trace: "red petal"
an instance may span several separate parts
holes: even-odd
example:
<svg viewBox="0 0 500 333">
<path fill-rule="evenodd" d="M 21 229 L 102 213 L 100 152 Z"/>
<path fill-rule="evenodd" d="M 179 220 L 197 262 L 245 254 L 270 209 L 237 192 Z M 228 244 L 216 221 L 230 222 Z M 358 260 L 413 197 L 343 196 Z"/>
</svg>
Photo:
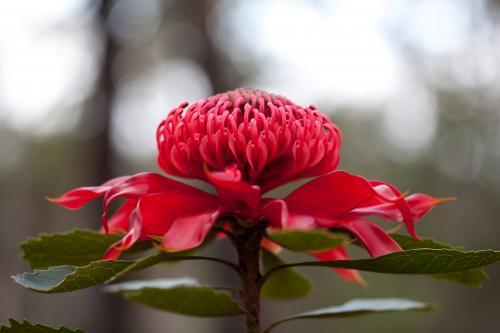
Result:
<svg viewBox="0 0 500 333">
<path fill-rule="evenodd" d="M 324 252 L 320 252 L 310 253 L 312 255 L 321 261 L 342 260 L 348 260 L 349 258 L 348 254 L 344 247 L 337 247 Z M 354 282 L 362 285 L 366 285 L 366 282 L 361 276 L 357 270 L 338 268 L 333 268 L 341 277 L 350 282 Z"/>
<path fill-rule="evenodd" d="M 103 211 L 102 221 L 103 227 L 107 231 L 108 226 L 107 215 L 111 202 L 118 198 L 125 198 L 134 200 L 134 201 L 147 194 L 158 193 L 180 193 L 184 195 L 190 196 L 194 199 L 200 199 L 213 200 L 214 196 L 198 189 L 160 175 L 155 173 L 142 173 L 132 176 L 118 177 L 107 182 L 100 186 L 78 188 L 67 193 L 58 198 L 48 200 L 64 206 L 70 209 L 78 209 L 91 200 L 104 195 L 103 203 L 104 213 Z M 116 217 L 124 224 L 121 214 Z"/>
<path fill-rule="evenodd" d="M 174 191 L 169 193 L 160 193 L 145 195 L 138 200 L 130 200 L 122 207 L 124 211 L 130 207 L 134 201 L 138 203 L 133 209 L 128 222 L 128 232 L 122 239 L 111 246 L 106 253 L 104 259 L 117 259 L 121 251 L 128 249 L 140 239 L 146 239 L 153 235 L 162 236 L 173 226 L 175 221 L 180 221 L 185 218 L 189 218 L 194 214 L 214 207 L 219 200 L 213 196 L 199 197 Z M 116 213 L 110 220 L 110 223 L 116 217 Z M 120 222 L 124 224 L 125 214 Z M 118 211 L 117 214 L 122 212 Z"/>
<path fill-rule="evenodd" d="M 208 168 L 205 168 L 206 175 L 209 182 L 213 184 L 217 189 L 219 196 L 227 202 L 245 202 L 249 207 L 254 208 L 258 207 L 261 201 L 261 191 L 259 186 L 252 185 L 242 180 L 242 176 L 241 172 L 236 165 L 229 166 L 223 171 L 209 171 Z"/>
<path fill-rule="evenodd" d="M 406 198 L 414 219 L 419 220 L 439 204 L 455 200 L 455 197 L 440 198 L 436 198 L 420 193 L 415 194 L 411 195 Z"/>
<path fill-rule="evenodd" d="M 282 248 L 281 246 L 273 242 L 266 238 L 263 238 L 261 242 L 261 247 L 265 249 L 274 254 L 277 254 L 281 252 Z"/>
<path fill-rule="evenodd" d="M 206 236 L 209 232 L 216 221 L 220 214 L 220 210 L 214 210 L 194 215 L 180 217 L 176 219 L 170 228 L 165 234 L 162 245 L 165 250 L 175 252 L 188 250 L 201 245 Z"/>
<path fill-rule="evenodd" d="M 408 204 L 404 198 L 404 195 L 401 194 L 397 188 L 390 184 L 378 181 L 371 181 L 370 183 L 374 185 L 374 190 L 378 193 L 380 198 L 391 202 L 395 204 L 395 205 L 402 214 L 403 222 L 405 225 L 409 234 L 415 238 L 419 238 L 417 237 L 414 225 L 414 220 Z"/>
<path fill-rule="evenodd" d="M 309 215 L 304 215 L 289 213 L 288 218 L 288 224 L 284 227 L 294 229 L 311 229 L 317 226 L 316 219 L 313 217 Z"/>
<path fill-rule="evenodd" d="M 416 193 L 405 198 L 405 199 L 410 209 L 412 216 L 415 221 L 418 221 L 435 207 L 441 203 L 453 200 L 453 198 L 434 198 L 424 194 Z M 394 203 L 384 203 L 382 204 L 377 204 L 358 208 L 353 210 L 349 215 L 358 217 L 369 216 L 378 216 L 391 221 L 399 222 L 403 222 L 403 217 L 400 211 Z"/>
<path fill-rule="evenodd" d="M 267 203 L 262 207 L 261 211 L 262 213 L 270 224 L 278 228 L 284 228 L 288 223 L 288 211 L 287 207 L 286 202 L 282 200 L 276 199 L 277 200 L 272 200 Z"/>
<path fill-rule="evenodd" d="M 114 234 L 119 234 L 123 232 L 127 232 L 129 228 L 129 222 L 130 216 L 136 207 L 137 205 L 137 200 L 127 200 L 116 212 L 108 221 L 109 233 Z M 104 233 L 105 232 L 104 228 L 101 228 L 101 232 Z"/>
<path fill-rule="evenodd" d="M 147 238 L 152 235 L 161 236 L 165 234 L 173 225 L 175 221 L 179 221 L 185 218 L 188 218 L 194 214 L 214 207 L 219 200 L 215 197 L 210 195 L 206 196 L 193 196 L 175 191 L 171 192 L 151 194 L 142 196 L 138 201 L 134 200 L 130 200 L 122 207 L 124 212 L 129 209 L 133 202 L 138 202 L 130 215 L 128 223 L 128 233 L 119 241 L 112 245 L 105 255 L 106 259 L 119 257 L 120 251 L 128 249 L 141 238 Z M 116 217 L 116 213 L 110 220 L 110 222 Z M 123 223 L 125 219 L 125 213 L 123 219 L 119 222 Z M 122 212 L 118 211 L 117 214 Z"/>
<path fill-rule="evenodd" d="M 102 223 L 105 228 L 107 228 L 107 215 L 111 202 L 118 198 L 137 199 L 147 194 L 162 193 L 174 193 L 181 194 L 185 196 L 189 196 L 193 198 L 210 199 L 215 198 L 212 195 L 193 187 L 165 177 L 155 173 L 141 173 L 127 178 L 121 182 L 113 186 L 105 193 L 103 203 L 103 210 Z"/>
<path fill-rule="evenodd" d="M 290 212 L 297 214 L 314 216 L 319 225 L 329 227 L 335 226 L 339 222 L 350 216 L 351 212 L 359 208 L 363 208 L 383 204 L 391 204 L 399 211 L 408 231 L 413 237 L 417 238 L 414 227 L 414 218 L 408 203 L 400 192 L 393 186 L 387 183 L 376 181 L 368 181 L 361 177 L 349 174 L 343 171 L 336 171 L 320 177 L 319 177 L 297 189 L 285 199 Z"/>
<path fill-rule="evenodd" d="M 200 197 L 204 198 L 212 196 L 211 195 L 201 190 L 155 173 L 141 173 L 128 177 L 123 181 L 110 188 L 106 193 L 104 199 L 107 206 L 110 202 L 119 197 L 130 198 L 137 198 L 143 195 L 148 194 L 167 192 L 177 192 L 196 197 Z"/>
<path fill-rule="evenodd" d="M 216 234 L 216 238 L 214 239 L 218 240 L 225 239 L 227 236 L 225 232 L 224 232 L 221 231 Z M 232 232 L 231 225 L 227 223 L 225 224 L 224 224 L 222 228 L 226 231 L 228 232 Z"/>
<path fill-rule="evenodd" d="M 72 210 L 75 210 L 80 208 L 88 202 L 99 197 L 103 196 L 112 186 L 117 184 L 121 182 L 128 177 L 118 177 L 111 180 L 99 186 L 87 187 L 83 187 L 77 188 L 66 193 L 57 198 L 46 198 L 52 202 L 58 204 Z"/>
<path fill-rule="evenodd" d="M 116 244 L 116 243 L 109 247 L 103 256 L 103 260 L 115 260 L 119 259 L 120 255 L 121 255 L 122 251 L 115 249 L 114 245 Z"/>
<path fill-rule="evenodd" d="M 137 203 L 135 208 L 130 215 L 129 220 L 129 228 L 127 234 L 120 240 L 111 245 L 105 253 L 103 259 L 107 260 L 111 260 L 118 259 L 122 251 L 126 250 L 133 246 L 141 236 L 142 226 L 142 220 L 139 211 L 141 203 L 140 200 Z"/>
<path fill-rule="evenodd" d="M 143 229 L 142 233 L 145 235 L 152 235 L 163 236 L 170 228 L 176 219 L 187 216 L 210 210 L 217 206 L 218 200 L 215 196 L 209 196 L 205 198 L 201 197 L 194 197 L 190 195 L 175 191 L 170 192 L 147 195 L 141 198 L 140 212 L 143 220 Z"/>
<path fill-rule="evenodd" d="M 337 227 L 346 229 L 353 233 L 357 239 L 361 241 L 372 257 L 375 257 L 395 252 L 402 251 L 402 250 L 398 243 L 392 239 L 388 233 L 382 228 L 373 222 L 368 220 L 356 219 L 340 225 Z"/>
<path fill-rule="evenodd" d="M 302 215 L 290 213 L 287 206 L 286 202 L 284 200 L 276 199 L 270 201 L 264 205 L 261 211 L 264 216 L 266 220 L 270 222 L 272 226 L 284 229 L 310 229 L 316 227 L 316 222 L 313 216 L 307 215 Z"/>
<path fill-rule="evenodd" d="M 285 200 L 288 205 L 290 211 L 296 214 L 307 215 L 329 218 L 333 218 L 347 213 L 375 195 L 373 188 L 367 180 L 361 177 L 348 174 L 344 171 L 337 171 L 321 176 L 303 185 L 289 195 Z"/>
</svg>

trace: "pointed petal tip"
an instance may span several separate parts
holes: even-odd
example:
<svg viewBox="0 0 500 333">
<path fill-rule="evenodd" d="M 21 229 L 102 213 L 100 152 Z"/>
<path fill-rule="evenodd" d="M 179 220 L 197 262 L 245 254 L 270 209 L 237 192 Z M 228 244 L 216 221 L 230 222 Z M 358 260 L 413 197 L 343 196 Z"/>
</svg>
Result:
<svg viewBox="0 0 500 333">
<path fill-rule="evenodd" d="M 340 276 L 342 278 L 346 281 L 350 283 L 353 283 L 361 287 L 366 288 L 368 287 L 368 282 L 366 281 L 358 270 L 350 269 L 334 269 Z"/>
<path fill-rule="evenodd" d="M 352 281 L 363 288 L 367 288 L 368 287 L 368 283 L 360 274 L 356 274 L 358 275 L 355 280 Z"/>
<path fill-rule="evenodd" d="M 407 224 L 407 230 L 410 236 L 417 240 L 421 240 L 421 239 L 416 233 L 416 231 L 413 224 Z"/>
<path fill-rule="evenodd" d="M 415 234 L 416 235 L 411 235 L 413 238 L 419 241 L 423 241 L 424 239 L 421 237 Z"/>
<path fill-rule="evenodd" d="M 442 203 L 454 201 L 458 200 L 458 197 L 454 196 L 450 197 L 436 198 L 434 198 L 434 200 L 436 204 L 440 204 Z"/>
<path fill-rule="evenodd" d="M 45 200 L 46 200 L 51 203 L 55 204 L 62 205 L 61 202 L 61 197 L 53 197 L 45 196 Z"/>
<path fill-rule="evenodd" d="M 280 254 L 282 251 L 282 247 L 279 245 L 266 238 L 263 238 L 261 242 L 261 247 L 272 253 L 276 255 Z"/>
<path fill-rule="evenodd" d="M 45 196 L 45 198 L 48 202 L 59 205 L 69 210 L 77 210 L 81 207 L 79 206 L 75 206 L 66 200 L 65 199 L 64 194 L 63 196 L 55 197 L 53 197 Z"/>
<path fill-rule="evenodd" d="M 333 270 L 343 279 L 347 282 L 356 284 L 357 285 L 361 287 L 367 287 L 368 283 L 361 275 L 358 270 L 350 269 L 334 268 Z M 350 259 L 342 259 L 344 260 L 348 260 Z"/>
</svg>

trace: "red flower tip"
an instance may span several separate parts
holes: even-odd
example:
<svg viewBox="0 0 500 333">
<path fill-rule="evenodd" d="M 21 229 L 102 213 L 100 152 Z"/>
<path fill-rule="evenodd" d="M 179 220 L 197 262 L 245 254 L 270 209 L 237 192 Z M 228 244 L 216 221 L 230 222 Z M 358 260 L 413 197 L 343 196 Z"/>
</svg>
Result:
<svg viewBox="0 0 500 333">
<path fill-rule="evenodd" d="M 353 282 L 358 284 L 358 285 L 362 287 L 367 287 L 368 285 L 368 283 L 360 274 L 359 277 L 355 280 Z"/>
<path fill-rule="evenodd" d="M 454 201 L 458 200 L 458 198 L 456 197 L 445 197 L 441 198 L 432 198 L 434 202 L 434 205 L 437 205 L 442 203 Z"/>
<path fill-rule="evenodd" d="M 119 259 L 120 255 L 121 255 L 121 251 L 114 248 L 115 247 L 111 247 L 109 248 L 108 248 L 103 256 L 103 260 L 115 260 Z"/>
<path fill-rule="evenodd" d="M 266 238 L 263 238 L 261 242 L 261 247 L 276 255 L 282 252 L 282 247 Z"/>
<path fill-rule="evenodd" d="M 45 196 L 45 199 L 50 202 L 52 203 L 59 204 L 59 198 L 54 198 L 47 196 Z"/>
<path fill-rule="evenodd" d="M 207 179 L 202 165 L 207 164 L 211 170 L 221 171 L 234 164 L 243 174 L 243 180 L 259 186 L 266 190 L 298 178 L 321 175 L 334 170 L 339 162 L 341 135 L 339 130 L 329 119 L 313 106 L 304 108 L 295 104 L 283 97 L 252 89 L 236 89 L 207 98 L 192 104 L 187 108 L 187 102 L 172 110 L 157 129 L 157 140 L 159 151 L 158 162 L 162 169 L 168 173 L 179 176 Z"/>
<path fill-rule="evenodd" d="M 338 247 L 322 252 L 317 252 L 309 253 L 313 256 L 322 261 L 339 260 L 349 260 L 349 256 L 347 252 L 344 247 Z M 345 281 L 352 282 L 364 287 L 367 286 L 367 282 L 360 274 L 357 270 L 340 268 L 333 268 Z"/>
<path fill-rule="evenodd" d="M 70 210 L 76 210 L 80 208 L 87 202 L 87 198 L 92 199 L 99 196 L 93 192 L 84 188 L 80 188 L 80 189 L 72 191 L 65 194 L 56 198 L 49 197 L 45 197 L 49 202 L 57 204 L 66 208 Z"/>
</svg>

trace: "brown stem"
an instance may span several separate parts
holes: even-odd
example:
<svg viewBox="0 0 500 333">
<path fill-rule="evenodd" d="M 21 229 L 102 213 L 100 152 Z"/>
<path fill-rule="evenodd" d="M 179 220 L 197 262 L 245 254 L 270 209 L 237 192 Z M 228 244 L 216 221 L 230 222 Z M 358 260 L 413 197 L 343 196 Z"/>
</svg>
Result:
<svg viewBox="0 0 500 333">
<path fill-rule="evenodd" d="M 259 267 L 259 257 L 260 245 L 263 235 L 262 229 L 254 228 L 242 229 L 236 233 L 236 238 L 234 242 L 238 253 L 240 270 L 241 292 L 242 305 L 246 313 L 246 333 L 261 333 L 260 312 L 260 288 L 262 276 Z"/>
</svg>

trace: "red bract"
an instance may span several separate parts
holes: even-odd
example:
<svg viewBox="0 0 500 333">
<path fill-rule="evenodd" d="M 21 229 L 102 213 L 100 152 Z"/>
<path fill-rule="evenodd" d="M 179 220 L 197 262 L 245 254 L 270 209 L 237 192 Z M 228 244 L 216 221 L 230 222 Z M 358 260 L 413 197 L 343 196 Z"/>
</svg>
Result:
<svg viewBox="0 0 500 333">
<path fill-rule="evenodd" d="M 210 97 L 188 106 L 186 102 L 172 110 L 157 129 L 158 163 L 167 174 L 204 180 L 214 186 L 217 191 L 215 195 L 155 173 L 145 173 L 113 179 L 100 186 L 79 188 L 51 200 L 70 209 L 78 209 L 90 200 L 103 197 L 103 212 L 102 222 L 104 231 L 117 234 L 125 233 L 124 237 L 107 251 L 103 258 L 114 259 L 136 242 L 156 236 L 163 237 L 162 245 L 166 251 L 183 251 L 199 246 L 218 221 L 224 221 L 221 217 L 232 216 L 249 228 L 260 223 L 274 229 L 295 229 L 329 228 L 343 229 L 353 234 L 373 257 L 402 250 L 384 229 L 365 217 L 376 216 L 405 225 L 409 233 L 415 237 L 414 223 L 442 201 L 423 194 L 404 196 L 392 185 L 335 170 L 339 162 L 341 135 L 337 127 L 314 106 L 303 108 L 282 97 L 251 89 L 239 89 Z M 317 177 L 283 198 L 262 198 L 263 193 L 282 184 L 305 177 Z M 312 254 L 320 260 L 336 260 L 349 258 L 343 247 Z M 339 275 L 350 281 L 362 281 L 356 271 L 338 269 Z M 120 198 L 124 200 L 117 212 L 108 219 L 108 210 L 111 203 Z M 262 246 L 275 251 L 276 245 L 265 239 Z"/>
</svg>

